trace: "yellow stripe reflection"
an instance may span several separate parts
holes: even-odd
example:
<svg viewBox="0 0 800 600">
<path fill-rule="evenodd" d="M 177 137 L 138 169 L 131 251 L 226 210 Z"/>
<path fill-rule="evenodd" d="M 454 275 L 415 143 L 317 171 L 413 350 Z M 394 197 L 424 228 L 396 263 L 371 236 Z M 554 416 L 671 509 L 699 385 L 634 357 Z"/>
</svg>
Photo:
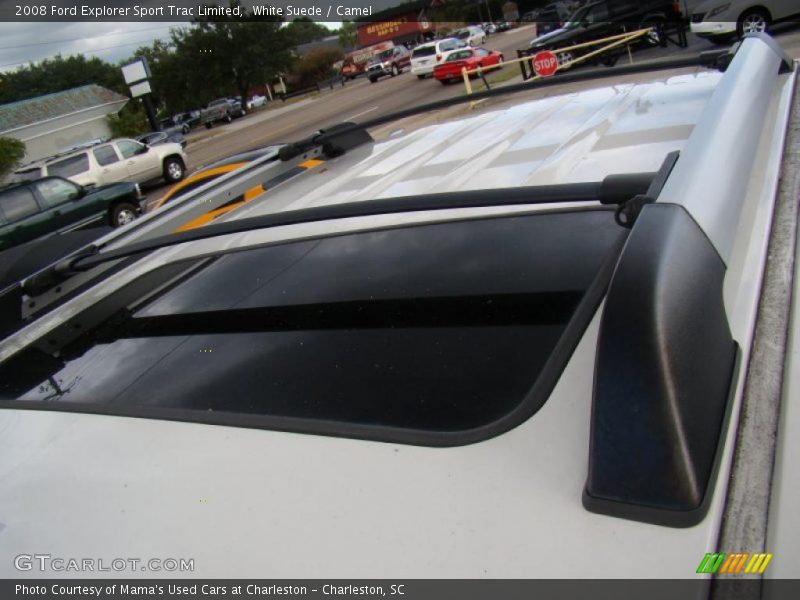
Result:
<svg viewBox="0 0 800 600">
<path fill-rule="evenodd" d="M 240 163 L 235 163 L 197 172 L 174 186 L 161 198 L 153 205 L 153 210 L 157 209 L 179 192 L 195 182 L 225 174 L 244 166 L 249 163 L 242 162 Z"/>
<path fill-rule="evenodd" d="M 186 223 L 174 231 L 176 233 L 193 229 L 204 226 L 218 217 L 238 208 L 266 191 L 267 190 L 261 184 L 247 190 L 242 201 L 229 204 L 205 213 L 194 219 Z M 324 160 L 310 159 L 298 164 L 298 168 L 311 169 L 324 163 Z M 222 173 L 230 171 L 229 167 L 237 168 L 248 163 L 240 163 L 235 166 L 231 165 L 224 167 L 218 169 L 228 169 Z M 217 171 L 217 168 L 210 171 L 202 173 L 208 176 L 212 176 L 211 171 Z"/>
</svg>

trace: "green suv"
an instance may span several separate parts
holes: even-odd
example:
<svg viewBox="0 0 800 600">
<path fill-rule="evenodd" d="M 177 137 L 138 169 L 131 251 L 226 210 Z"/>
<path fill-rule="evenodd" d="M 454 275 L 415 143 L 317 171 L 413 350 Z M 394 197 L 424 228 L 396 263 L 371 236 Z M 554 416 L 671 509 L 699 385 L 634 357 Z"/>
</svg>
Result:
<svg viewBox="0 0 800 600">
<path fill-rule="evenodd" d="M 0 251 L 46 235 L 106 224 L 116 227 L 132 222 L 142 211 L 140 204 L 144 197 L 137 184 L 124 182 L 89 188 L 84 187 L 60 177 L 47 177 L 36 180 L 15 183 L 0 188 Z"/>
</svg>

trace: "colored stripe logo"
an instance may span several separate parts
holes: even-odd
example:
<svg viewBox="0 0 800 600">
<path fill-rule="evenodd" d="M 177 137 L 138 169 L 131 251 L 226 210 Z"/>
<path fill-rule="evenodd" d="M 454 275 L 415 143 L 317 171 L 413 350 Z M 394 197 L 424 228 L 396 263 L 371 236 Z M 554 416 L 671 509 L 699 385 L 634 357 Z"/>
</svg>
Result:
<svg viewBox="0 0 800 600">
<path fill-rule="evenodd" d="M 695 573 L 712 574 L 763 574 L 774 554 L 768 553 L 706 553 Z"/>
</svg>

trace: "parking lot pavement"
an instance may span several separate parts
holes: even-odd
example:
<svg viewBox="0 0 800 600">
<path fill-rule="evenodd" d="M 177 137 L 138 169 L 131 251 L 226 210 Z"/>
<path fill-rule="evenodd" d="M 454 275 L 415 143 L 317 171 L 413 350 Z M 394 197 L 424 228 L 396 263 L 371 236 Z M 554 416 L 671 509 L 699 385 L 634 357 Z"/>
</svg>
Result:
<svg viewBox="0 0 800 600">
<path fill-rule="evenodd" d="M 305 98 L 299 99 L 295 102 L 284 103 L 276 101 L 260 109 L 250 112 L 246 117 L 235 119 L 232 123 L 224 125 L 216 124 L 211 129 L 199 128 L 193 131 L 187 138 L 190 143 L 207 143 L 216 137 L 232 134 L 259 124 L 263 122 L 304 108 L 310 103 L 319 99 L 320 94 L 314 94 Z"/>
</svg>

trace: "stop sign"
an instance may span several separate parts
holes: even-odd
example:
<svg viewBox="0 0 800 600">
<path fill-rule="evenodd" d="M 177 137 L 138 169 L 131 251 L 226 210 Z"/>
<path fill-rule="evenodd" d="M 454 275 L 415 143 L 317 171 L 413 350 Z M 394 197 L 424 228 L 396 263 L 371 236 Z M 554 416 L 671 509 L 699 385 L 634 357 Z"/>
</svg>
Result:
<svg viewBox="0 0 800 600">
<path fill-rule="evenodd" d="M 545 77 L 553 75 L 556 71 L 558 66 L 558 60 L 555 54 L 550 51 L 541 51 L 536 54 L 533 59 L 533 65 L 534 71 L 538 76 Z"/>
</svg>

